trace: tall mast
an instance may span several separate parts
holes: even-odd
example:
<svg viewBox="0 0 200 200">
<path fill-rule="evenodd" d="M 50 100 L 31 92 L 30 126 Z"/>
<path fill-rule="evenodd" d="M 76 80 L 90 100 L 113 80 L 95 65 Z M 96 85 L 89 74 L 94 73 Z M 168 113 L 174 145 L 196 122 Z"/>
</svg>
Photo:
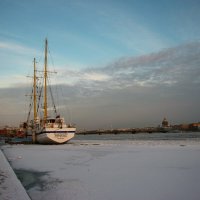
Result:
<svg viewBox="0 0 200 200">
<path fill-rule="evenodd" d="M 46 38 L 45 43 L 45 55 L 44 70 L 44 121 L 46 121 L 47 117 L 47 53 L 48 43 Z"/>
<path fill-rule="evenodd" d="M 34 80 L 33 94 L 34 100 L 34 122 L 36 122 L 37 118 L 37 111 L 36 104 L 37 104 L 36 100 L 37 102 L 36 97 L 36 60 L 34 57 L 34 78 L 33 76 Z"/>
</svg>

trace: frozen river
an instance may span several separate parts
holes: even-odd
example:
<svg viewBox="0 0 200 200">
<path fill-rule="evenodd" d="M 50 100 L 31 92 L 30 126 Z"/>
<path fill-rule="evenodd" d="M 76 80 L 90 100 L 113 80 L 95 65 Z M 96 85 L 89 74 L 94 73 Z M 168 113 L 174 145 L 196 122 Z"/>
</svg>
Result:
<svg viewBox="0 0 200 200">
<path fill-rule="evenodd" d="M 171 199 L 182 200 L 199 200 L 200 196 L 200 192 L 199 188 L 200 182 L 200 140 L 195 140 L 163 141 L 158 140 L 154 141 L 147 141 L 93 140 L 72 140 L 70 144 L 60 145 L 6 145 L 2 147 L 4 153 L 21 180 L 29 194 L 33 200 L 53 200 L 57 199 L 62 200 L 132 200 L 167 200 Z"/>
</svg>

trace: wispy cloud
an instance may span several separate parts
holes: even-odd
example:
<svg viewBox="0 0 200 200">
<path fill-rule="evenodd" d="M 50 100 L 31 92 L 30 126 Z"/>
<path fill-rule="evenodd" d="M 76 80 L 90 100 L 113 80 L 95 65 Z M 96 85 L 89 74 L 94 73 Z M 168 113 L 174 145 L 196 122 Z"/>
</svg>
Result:
<svg viewBox="0 0 200 200">
<path fill-rule="evenodd" d="M 10 41 L 4 40 L 0 41 L 0 54 L 1 64 L 2 68 L 0 76 L 0 88 L 5 88 L 22 85 L 24 83 L 25 83 L 26 78 L 25 77 L 30 70 L 30 66 L 33 66 L 33 57 L 41 55 L 41 54 L 37 49 L 31 48 L 22 44 Z"/>
<path fill-rule="evenodd" d="M 77 85 L 82 88 L 86 87 L 91 90 L 97 91 L 97 88 L 102 88 L 99 91 L 110 89 L 123 89 L 131 87 L 161 87 L 189 87 L 193 87 L 193 85 L 199 83 L 200 77 L 200 61 L 199 57 L 200 51 L 200 43 L 196 42 L 188 44 L 179 46 L 175 48 L 171 48 L 155 53 L 138 57 L 133 57 L 123 58 L 111 63 L 104 67 L 98 68 L 79 70 L 81 71 L 68 71 L 63 75 L 66 77 L 74 80 L 72 85 Z"/>
<path fill-rule="evenodd" d="M 84 72 L 83 77 L 85 80 L 98 81 L 102 81 L 100 82 L 104 81 L 108 81 L 110 78 L 110 76 L 106 75 L 106 74 L 94 72 L 89 72 L 91 73 L 85 73 Z"/>
<path fill-rule="evenodd" d="M 70 86 L 77 86 L 81 88 L 86 88 L 92 91 L 97 91 L 97 88 L 101 88 L 99 91 L 110 89 L 124 89 L 130 87 L 158 87 L 171 87 L 177 85 L 182 85 L 182 87 L 187 85 L 198 84 L 200 79 L 200 61 L 199 57 L 200 51 L 200 42 L 195 42 L 175 47 L 177 48 L 170 48 L 159 52 L 137 57 L 127 57 L 119 59 L 103 67 L 90 68 L 79 70 L 66 69 L 65 67 L 59 69 L 58 73 L 52 83 L 62 84 L 66 84 Z M 15 77 L 16 80 L 20 80 L 20 78 Z"/>
<path fill-rule="evenodd" d="M 39 54 L 37 50 L 30 48 L 20 44 L 9 42 L 0 41 L 0 50 L 3 51 L 11 51 L 12 53 L 21 54 L 28 54 L 37 55 Z"/>
<path fill-rule="evenodd" d="M 148 24 L 148 20 L 141 20 L 140 13 L 136 10 L 130 13 L 120 7 L 114 7 L 108 3 L 105 7 L 101 5 L 97 12 L 99 16 L 98 22 L 100 21 L 101 23 L 96 23 L 92 24 L 101 36 L 107 39 L 117 46 L 130 51 L 131 50 L 133 55 L 140 55 L 145 54 L 151 52 L 159 51 L 164 48 L 172 46 L 172 41 L 168 38 L 163 35 L 165 34 L 158 34 L 157 30 L 155 30 Z"/>
</svg>

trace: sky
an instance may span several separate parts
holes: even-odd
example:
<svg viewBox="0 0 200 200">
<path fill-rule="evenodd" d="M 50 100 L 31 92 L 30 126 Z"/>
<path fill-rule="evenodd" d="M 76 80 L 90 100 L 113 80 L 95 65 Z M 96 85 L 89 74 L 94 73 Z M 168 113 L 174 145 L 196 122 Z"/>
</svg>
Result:
<svg viewBox="0 0 200 200">
<path fill-rule="evenodd" d="M 56 75 L 51 77 L 54 89 L 59 88 L 56 99 L 60 113 L 69 121 L 76 124 L 78 129 L 95 129 L 143 127 L 160 125 L 165 116 L 171 124 L 189 123 L 200 121 L 199 107 L 200 93 L 200 0 L 103 0 L 99 1 L 91 0 L 42 0 L 20 0 L 16 1 L 8 0 L 0 0 L 0 108 L 0 125 L 16 125 L 26 120 L 30 98 L 24 95 L 31 92 L 31 79 L 25 76 L 33 74 L 33 60 L 35 56 L 37 63 L 37 68 L 42 69 L 44 57 L 44 40 L 48 38 L 48 58 L 49 68 L 57 71 Z"/>
</svg>

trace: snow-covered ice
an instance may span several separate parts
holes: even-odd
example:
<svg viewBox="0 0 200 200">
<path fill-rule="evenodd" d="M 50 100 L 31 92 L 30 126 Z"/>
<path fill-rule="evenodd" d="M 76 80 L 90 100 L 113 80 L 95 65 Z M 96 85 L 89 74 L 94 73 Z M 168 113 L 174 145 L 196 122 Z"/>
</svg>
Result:
<svg viewBox="0 0 200 200">
<path fill-rule="evenodd" d="M 23 177 L 23 182 L 29 194 L 33 200 L 44 200 L 57 199 L 62 200 L 66 199 L 75 200 L 144 200 L 167 200 L 171 199 L 182 200 L 200 200 L 200 192 L 199 188 L 200 182 L 200 141 L 110 141 L 82 141 L 74 140 L 72 144 L 60 145 L 8 145 L 3 147 L 4 152 L 16 172 Z"/>
</svg>

